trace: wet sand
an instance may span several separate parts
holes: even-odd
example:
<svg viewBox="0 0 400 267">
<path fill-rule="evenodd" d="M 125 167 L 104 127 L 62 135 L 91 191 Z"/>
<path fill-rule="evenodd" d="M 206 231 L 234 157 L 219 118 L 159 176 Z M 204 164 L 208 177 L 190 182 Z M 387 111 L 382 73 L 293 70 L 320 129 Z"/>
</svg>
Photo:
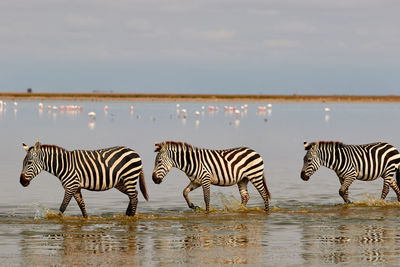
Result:
<svg viewBox="0 0 400 267">
<path fill-rule="evenodd" d="M 134 93 L 103 93 L 99 92 L 87 93 L 29 93 L 7 92 L 0 92 L 0 99 L 26 99 L 61 100 L 90 100 L 94 101 L 107 100 L 143 101 L 241 101 L 274 102 L 355 102 L 360 103 L 364 102 L 369 103 L 383 103 L 400 102 L 400 95 L 300 95 L 296 94 L 290 95 L 261 95 L 239 94 L 156 94 Z"/>
</svg>

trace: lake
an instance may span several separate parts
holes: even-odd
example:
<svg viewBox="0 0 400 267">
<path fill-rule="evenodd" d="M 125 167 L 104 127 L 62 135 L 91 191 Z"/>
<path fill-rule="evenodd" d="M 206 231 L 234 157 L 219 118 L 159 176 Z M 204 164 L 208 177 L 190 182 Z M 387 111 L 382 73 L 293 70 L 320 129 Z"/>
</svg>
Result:
<svg viewBox="0 0 400 267">
<path fill-rule="evenodd" d="M 320 103 L 273 103 L 269 108 L 268 103 L 187 102 L 41 101 L 8 101 L 0 106 L 0 259 L 2 265 L 13 266 L 144 266 L 245 264 L 271 266 L 283 265 L 376 264 L 397 265 L 400 261 L 400 236 L 397 231 L 400 220 L 400 206 L 392 189 L 385 201 L 378 200 L 384 183 L 380 178 L 371 182 L 354 181 L 349 190 L 350 198 L 354 203 L 345 205 L 338 193 L 340 184 L 334 172 L 322 167 L 305 183 L 300 177 L 304 152 L 303 141 L 335 140 L 350 144 L 360 144 L 381 141 L 400 147 L 400 104 Z M 57 214 L 64 192 L 58 179 L 44 171 L 25 188 L 20 185 L 19 179 L 25 152 L 22 143 L 32 146 L 38 141 L 44 144 L 56 144 L 69 150 L 80 149 L 95 149 L 121 145 L 135 149 L 142 158 L 149 197 L 147 203 L 140 193 L 136 217 L 131 218 L 124 215 L 129 199 L 115 189 L 102 192 L 82 191 L 89 218 L 83 219 L 76 201 L 72 199 L 63 217 Z M 247 146 L 257 151 L 264 159 L 266 181 L 272 196 L 270 214 L 264 213 L 262 199 L 254 187 L 249 183 L 250 200 L 245 208 L 241 206 L 237 186 L 225 187 L 211 186 L 211 212 L 205 213 L 202 190 L 198 189 L 190 193 L 191 200 L 203 209 L 194 212 L 188 208 L 182 194 L 189 181 L 181 171 L 174 168 L 158 186 L 151 179 L 155 156 L 154 144 L 165 140 L 183 141 L 198 147 L 218 149 Z M 96 112 L 95 118 L 89 118 L 88 112 Z"/>
</svg>

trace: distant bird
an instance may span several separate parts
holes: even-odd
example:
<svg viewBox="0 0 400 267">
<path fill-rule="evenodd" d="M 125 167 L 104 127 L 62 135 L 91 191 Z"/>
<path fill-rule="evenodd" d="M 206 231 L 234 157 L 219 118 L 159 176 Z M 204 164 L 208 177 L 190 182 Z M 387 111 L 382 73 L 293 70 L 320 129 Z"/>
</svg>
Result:
<svg viewBox="0 0 400 267">
<path fill-rule="evenodd" d="M 330 112 L 330 108 L 329 107 L 325 107 L 324 111 L 325 109 L 325 112 Z"/>
<path fill-rule="evenodd" d="M 92 111 L 93 112 L 89 112 L 88 115 L 90 119 L 95 119 L 96 115 L 96 113 Z"/>
</svg>

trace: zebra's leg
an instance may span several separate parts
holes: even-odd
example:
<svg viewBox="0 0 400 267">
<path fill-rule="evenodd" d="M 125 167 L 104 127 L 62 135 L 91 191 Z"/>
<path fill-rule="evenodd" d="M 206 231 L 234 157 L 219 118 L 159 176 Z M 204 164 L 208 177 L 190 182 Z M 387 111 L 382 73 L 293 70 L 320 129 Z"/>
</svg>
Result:
<svg viewBox="0 0 400 267">
<path fill-rule="evenodd" d="M 344 193 L 346 199 L 348 199 L 348 187 Z M 340 184 L 343 185 L 344 179 L 345 178 L 339 177 Z"/>
<path fill-rule="evenodd" d="M 79 189 L 75 192 L 74 197 L 79 206 L 82 213 L 83 217 L 87 218 L 88 217 L 85 207 L 84 201 L 82 196 L 81 191 L 80 189 Z"/>
<path fill-rule="evenodd" d="M 345 203 L 351 203 L 348 198 L 348 189 L 351 184 L 355 179 L 355 177 L 350 176 L 343 178 L 343 182 L 339 190 L 339 194 L 343 199 Z"/>
<path fill-rule="evenodd" d="M 258 178 L 251 178 L 250 180 L 261 196 L 263 198 L 265 207 L 265 211 L 269 211 L 269 200 L 266 186 L 264 178 L 264 176 L 262 176 Z"/>
<path fill-rule="evenodd" d="M 385 199 L 389 191 L 389 186 L 394 190 L 397 196 L 398 201 L 400 202 L 400 190 L 395 179 L 391 178 L 384 178 L 384 186 L 382 192 L 381 198 L 384 199 Z"/>
<path fill-rule="evenodd" d="M 190 200 L 188 196 L 189 192 L 190 192 L 199 187 L 201 185 L 193 182 L 190 182 L 188 186 L 183 190 L 183 195 L 189 207 L 190 208 L 196 210 L 194 209 L 199 209 L 199 207 L 194 205 Z"/>
<path fill-rule="evenodd" d="M 59 210 L 61 214 L 63 214 L 67 207 L 72 197 L 75 193 L 77 189 L 78 188 L 68 188 L 70 189 L 66 189 L 65 192 L 64 198 Z"/>
<path fill-rule="evenodd" d="M 127 195 L 128 195 L 129 199 L 129 203 L 125 213 L 127 216 L 131 216 L 132 214 L 132 203 L 131 198 L 128 193 L 125 186 L 124 185 L 121 179 L 115 186 L 115 188 L 119 190 L 121 192 Z M 136 204 L 137 206 L 137 198 L 136 199 Z M 136 206 L 135 208 L 136 211 Z M 137 194 L 135 195 L 137 196 Z"/>
<path fill-rule="evenodd" d="M 381 195 L 381 199 L 384 200 L 389 192 L 390 184 L 390 180 L 392 179 L 384 179 L 383 187 Z"/>
<path fill-rule="evenodd" d="M 248 195 L 247 187 L 248 179 L 244 179 L 239 182 L 238 183 L 239 192 L 241 196 L 241 204 L 244 206 L 246 206 L 247 203 L 250 198 L 249 193 Z"/>
<path fill-rule="evenodd" d="M 206 211 L 209 211 L 210 195 L 210 188 L 211 180 L 210 176 L 207 176 L 202 179 L 202 184 L 201 184 L 203 189 L 204 199 L 206 207 Z"/>
<path fill-rule="evenodd" d="M 126 210 L 126 215 L 129 216 L 134 216 L 136 213 L 137 206 L 138 200 L 138 192 L 136 189 L 133 194 L 130 194 L 128 195 L 130 200 L 127 211 Z"/>
</svg>

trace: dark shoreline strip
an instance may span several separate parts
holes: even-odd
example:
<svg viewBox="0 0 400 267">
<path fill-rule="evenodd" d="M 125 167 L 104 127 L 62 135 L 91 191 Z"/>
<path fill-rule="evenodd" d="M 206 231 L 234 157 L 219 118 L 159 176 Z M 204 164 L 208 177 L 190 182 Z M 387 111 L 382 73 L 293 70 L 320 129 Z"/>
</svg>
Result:
<svg viewBox="0 0 400 267">
<path fill-rule="evenodd" d="M 400 102 L 400 95 L 296 95 L 248 95 L 218 94 L 214 95 L 210 94 L 150 94 L 128 93 L 72 93 L 29 93 L 7 92 L 0 92 L 0 99 L 15 99 L 68 100 L 92 100 L 96 101 L 107 100 L 138 101 L 255 101 L 264 102 L 268 101 L 275 102 Z"/>
</svg>

